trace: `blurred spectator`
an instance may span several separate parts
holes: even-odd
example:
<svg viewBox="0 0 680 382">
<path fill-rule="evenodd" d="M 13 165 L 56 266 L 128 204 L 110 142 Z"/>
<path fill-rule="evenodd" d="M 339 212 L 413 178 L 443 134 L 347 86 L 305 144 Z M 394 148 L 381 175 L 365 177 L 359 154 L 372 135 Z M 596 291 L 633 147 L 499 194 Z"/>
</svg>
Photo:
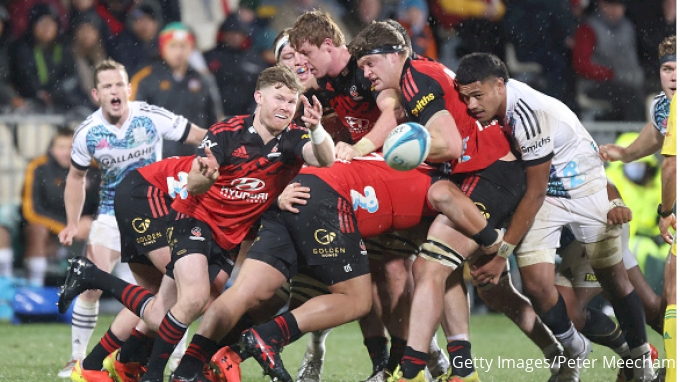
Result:
<svg viewBox="0 0 680 382">
<path fill-rule="evenodd" d="M 658 204 L 659 197 L 661 193 L 661 177 L 659 160 L 653 155 L 649 155 L 628 163 L 618 162 L 611 162 L 606 170 L 607 177 L 617 186 L 622 198 L 631 210 L 634 218 L 630 223 L 630 236 L 641 235 L 655 238 L 659 233 L 657 225 L 658 215 L 653 206 Z M 628 146 L 635 141 L 639 134 L 630 132 L 620 135 L 615 144 L 624 147 Z"/>
<path fill-rule="evenodd" d="M 13 1 L 3 2 L 7 5 L 11 21 L 11 32 L 13 37 L 20 38 L 29 28 L 29 18 L 30 12 L 34 5 L 39 4 L 48 4 L 56 15 L 58 15 L 60 26 L 66 27 L 68 20 L 67 11 L 62 2 L 58 0 L 22 0 L 18 1 Z"/>
<path fill-rule="evenodd" d="M 22 108 L 25 104 L 23 98 L 18 95 L 12 84 L 10 58 L 10 49 L 11 41 L 9 27 L 9 14 L 4 6 L 0 5 L 0 112 L 5 112 L 17 108 Z"/>
<path fill-rule="evenodd" d="M 655 93 L 660 86 L 658 72 L 658 62 L 657 49 L 658 45 L 664 38 L 672 36 L 676 34 L 676 22 L 677 0 L 648 1 L 644 0 L 632 0 L 629 4 L 627 13 L 635 25 L 637 31 L 640 62 L 643 68 L 645 75 L 645 94 Z"/>
<path fill-rule="evenodd" d="M 184 24 L 177 22 L 171 22 L 159 33 L 159 41 L 161 56 L 161 60 L 143 68 L 131 78 L 132 93 L 131 98 L 160 106 L 176 114 L 180 114 L 199 126 L 209 126 L 216 122 L 217 118 L 214 108 L 214 101 L 211 95 L 207 81 L 189 65 L 189 57 L 193 50 L 195 43 L 195 37 Z M 163 157 L 187 155 L 195 154 L 195 146 L 187 145 L 179 142 L 164 140 L 163 147 Z"/>
<path fill-rule="evenodd" d="M 440 42 L 440 60 L 445 65 L 453 69 L 458 67 L 458 63 L 463 56 L 473 52 L 485 52 L 492 53 L 505 61 L 505 45 L 501 21 L 505 13 L 506 8 L 502 0 L 434 0 L 431 4 L 432 14 L 437 23 Z"/>
<path fill-rule="evenodd" d="M 586 18 L 576 31 L 573 55 L 573 66 L 583 85 L 582 89 L 590 98 L 605 100 L 612 104 L 612 119 L 631 121 L 643 121 L 645 117 L 644 75 L 637 56 L 636 32 L 632 22 L 625 16 L 626 6 L 623 0 L 599 0 L 595 12 Z"/>
<path fill-rule="evenodd" d="M 17 46 L 12 65 L 14 72 L 15 85 L 18 92 L 23 98 L 30 98 L 36 101 L 36 111 L 58 112 L 68 110 L 86 104 L 87 100 L 86 96 L 80 89 L 79 81 L 70 47 L 61 37 L 59 33 L 59 17 L 48 4 L 38 3 L 31 10 L 29 16 L 29 28 Z"/>
<path fill-rule="evenodd" d="M 399 22 L 403 25 L 411 39 L 413 52 L 419 55 L 425 56 L 435 60 L 437 59 L 437 51 L 435 39 L 428 23 L 429 14 L 427 4 L 424 0 L 403 0 L 400 6 L 399 13 Z"/>
<path fill-rule="evenodd" d="M 220 89 L 225 115 L 233 115 L 240 114 L 247 110 L 254 110 L 255 103 L 252 97 L 243 95 L 254 91 L 257 78 L 260 72 L 267 66 L 259 55 L 251 49 L 249 35 L 251 29 L 250 25 L 240 19 L 239 14 L 235 13 L 228 16 L 221 26 L 217 34 L 217 47 L 205 53 L 205 58 L 211 71 L 215 77 L 217 84 Z"/>
<path fill-rule="evenodd" d="M 104 23 L 97 12 L 97 0 L 72 0 L 71 6 L 68 17 L 69 21 L 68 32 L 73 34 L 73 29 L 75 26 L 74 22 L 82 20 L 82 17 L 94 18 L 98 19 L 97 24 L 99 34 L 103 40 L 106 40 L 111 34 L 108 24 Z"/>
<path fill-rule="evenodd" d="M 98 108 L 98 104 L 90 92 L 94 87 L 94 72 L 96 65 L 108 57 L 102 43 L 100 32 L 102 23 L 97 14 L 90 12 L 75 14 L 71 26 L 73 41 L 73 47 L 72 49 L 80 84 L 81 90 L 87 95 L 90 102 L 90 106 L 94 109 Z"/>
<path fill-rule="evenodd" d="M 339 14 L 339 9 L 331 4 L 315 0 L 286 0 L 278 5 L 278 9 L 276 14 L 271 21 L 271 27 L 274 31 L 279 32 L 294 25 L 298 17 L 305 12 L 315 10 L 319 10 L 325 13 L 329 13 L 333 19 L 340 28 L 348 41 L 351 41 L 353 36 L 348 29 L 343 20 L 343 15 Z"/>
<path fill-rule="evenodd" d="M 156 18 L 157 14 L 153 6 L 147 3 L 143 3 L 130 11 L 128 18 L 128 28 L 107 41 L 107 51 L 112 59 L 122 64 L 129 73 L 135 73 L 143 67 L 149 65 L 153 60 L 159 56 L 158 43 L 157 35 L 160 28 L 159 22 Z"/>
<path fill-rule="evenodd" d="M 66 178 L 71 162 L 70 158 L 73 135 L 73 131 L 66 128 L 59 128 L 53 138 L 48 153 L 35 159 L 28 164 L 24 180 L 24 187 L 22 201 L 22 214 L 25 221 L 23 226 L 25 241 L 24 263 L 27 271 L 27 278 L 30 284 L 36 286 L 43 286 L 47 263 L 47 258 L 56 254 L 58 246 L 57 234 L 66 226 L 66 213 L 64 207 L 64 197 Z M 92 217 L 96 212 L 98 204 L 99 179 L 97 170 L 88 174 L 86 185 L 86 199 L 78 229 L 77 240 L 83 241 L 87 239 L 92 221 Z"/>
<path fill-rule="evenodd" d="M 382 0 L 357 0 L 355 8 L 351 11 L 346 13 L 344 20 L 350 34 L 353 36 L 357 34 L 372 22 L 381 20 L 382 12 Z"/>
<path fill-rule="evenodd" d="M 540 90 L 562 101 L 573 110 L 577 109 L 575 98 L 575 80 L 571 60 L 571 48 L 573 44 L 573 35 L 577 26 L 577 22 L 571 11 L 570 0 L 555 0 L 551 1 L 535 0 L 509 1 L 506 15 L 503 21 L 506 35 L 509 41 L 513 44 L 518 61 L 523 62 L 535 62 L 541 65 L 546 83 Z"/>
</svg>

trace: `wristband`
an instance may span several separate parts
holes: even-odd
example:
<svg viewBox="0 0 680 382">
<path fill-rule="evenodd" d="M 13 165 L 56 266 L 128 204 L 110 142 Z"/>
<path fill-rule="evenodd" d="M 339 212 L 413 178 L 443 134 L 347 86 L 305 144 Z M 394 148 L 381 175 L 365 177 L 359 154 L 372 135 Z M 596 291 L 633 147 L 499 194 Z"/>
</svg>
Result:
<svg viewBox="0 0 680 382">
<path fill-rule="evenodd" d="M 503 241 L 497 253 L 497 255 L 506 259 L 511 255 L 516 247 L 516 245 L 511 244 L 504 241 Z"/>
<path fill-rule="evenodd" d="M 353 146 L 360 152 L 360 156 L 364 156 L 375 151 L 376 147 L 370 140 L 365 137 L 361 139 Z"/>
<path fill-rule="evenodd" d="M 316 126 L 316 128 L 315 129 L 310 131 L 310 136 L 311 140 L 314 145 L 319 145 L 323 143 L 328 135 L 328 134 L 320 123 Z"/>
<path fill-rule="evenodd" d="M 617 199 L 610 200 L 609 209 L 610 210 L 611 210 L 618 207 L 627 207 L 626 205 L 621 198 L 615 198 Z"/>
<path fill-rule="evenodd" d="M 669 211 L 664 211 L 662 210 L 662 206 L 663 205 L 659 204 L 657 210 L 657 214 L 663 218 L 665 218 L 669 216 L 674 213 L 674 208 L 670 208 L 672 209 Z"/>
</svg>

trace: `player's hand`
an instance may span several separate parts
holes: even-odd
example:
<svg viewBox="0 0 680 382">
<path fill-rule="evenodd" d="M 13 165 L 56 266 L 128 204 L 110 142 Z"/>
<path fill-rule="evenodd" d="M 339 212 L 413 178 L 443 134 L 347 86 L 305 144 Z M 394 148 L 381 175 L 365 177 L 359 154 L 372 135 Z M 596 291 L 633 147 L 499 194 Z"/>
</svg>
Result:
<svg viewBox="0 0 680 382">
<path fill-rule="evenodd" d="M 672 245 L 674 236 L 670 233 L 669 228 L 673 227 L 673 230 L 676 230 L 676 219 L 675 214 L 671 214 L 666 217 L 660 217 L 658 225 L 662 238 L 668 243 Z"/>
<path fill-rule="evenodd" d="M 277 204 L 280 209 L 284 211 L 288 211 L 294 213 L 299 213 L 298 209 L 293 206 L 296 205 L 306 205 L 307 201 L 306 200 L 310 198 L 310 188 L 303 186 L 299 183 L 291 183 L 286 187 L 280 195 L 277 200 Z"/>
<path fill-rule="evenodd" d="M 603 161 L 621 161 L 624 155 L 624 148 L 620 146 L 613 144 L 608 144 L 599 146 L 600 156 Z"/>
<path fill-rule="evenodd" d="M 609 225 L 624 224 L 630 222 L 632 219 L 632 212 L 629 207 L 623 206 L 615 207 L 609 210 L 607 214 L 607 224 Z"/>
<path fill-rule="evenodd" d="M 216 159 L 207 145 L 204 148 L 206 155 L 206 157 L 197 156 L 196 159 L 198 163 L 199 167 L 199 172 L 204 176 L 213 180 L 217 179 L 219 175 L 219 165 Z"/>
<path fill-rule="evenodd" d="M 480 256 L 470 267 L 470 274 L 478 284 L 488 284 L 490 283 L 494 285 L 498 284 L 500 277 L 505 269 L 507 260 L 499 256 L 495 255 L 489 259 L 489 256 Z"/>
<path fill-rule="evenodd" d="M 58 237 L 61 244 L 67 246 L 71 246 L 73 241 L 73 239 L 78 233 L 78 226 L 69 226 L 67 225 L 60 233 L 59 231 Z"/>
<path fill-rule="evenodd" d="M 351 161 L 353 158 L 361 156 L 361 152 L 353 145 L 341 141 L 337 143 L 335 148 L 336 158 L 342 160 L 347 161 Z"/>
<path fill-rule="evenodd" d="M 307 97 L 303 95 L 301 98 L 303 105 L 304 109 L 304 113 L 301 119 L 305 122 L 307 129 L 314 130 L 319 125 L 323 116 L 323 108 L 316 96 L 312 96 L 313 105 L 309 103 L 309 101 Z"/>
</svg>

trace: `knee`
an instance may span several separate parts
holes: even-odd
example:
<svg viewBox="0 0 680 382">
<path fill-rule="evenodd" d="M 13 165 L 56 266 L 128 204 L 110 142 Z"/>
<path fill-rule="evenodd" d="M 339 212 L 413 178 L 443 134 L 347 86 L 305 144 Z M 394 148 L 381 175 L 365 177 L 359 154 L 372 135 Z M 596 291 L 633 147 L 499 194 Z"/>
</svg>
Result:
<svg viewBox="0 0 680 382">
<path fill-rule="evenodd" d="M 550 296 L 554 290 L 554 285 L 547 283 L 542 280 L 531 280 L 523 279 L 523 292 L 533 301 L 539 300 L 538 301 L 544 300 Z"/>
<path fill-rule="evenodd" d="M 373 304 L 372 294 L 368 291 L 362 291 L 361 293 L 357 293 L 357 295 L 352 297 L 353 301 L 356 301 L 356 310 L 354 319 L 358 319 L 368 314 L 372 308 Z M 356 298 L 356 300 L 353 299 Z"/>
<path fill-rule="evenodd" d="M 209 297 L 209 293 L 194 293 L 196 294 L 191 294 L 184 298 L 180 298 L 177 304 L 187 317 L 191 317 L 192 321 L 199 317 L 204 310 L 208 302 Z"/>
<path fill-rule="evenodd" d="M 454 196 L 451 190 L 440 182 L 431 187 L 428 193 L 428 200 L 433 207 L 437 211 L 441 211 L 443 206 L 452 204 L 454 201 Z"/>
</svg>

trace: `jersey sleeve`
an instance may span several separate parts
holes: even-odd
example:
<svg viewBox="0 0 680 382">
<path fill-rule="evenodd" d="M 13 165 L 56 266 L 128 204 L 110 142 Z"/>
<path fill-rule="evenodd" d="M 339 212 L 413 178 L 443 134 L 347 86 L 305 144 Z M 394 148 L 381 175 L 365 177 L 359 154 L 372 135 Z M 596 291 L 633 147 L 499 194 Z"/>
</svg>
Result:
<svg viewBox="0 0 680 382">
<path fill-rule="evenodd" d="M 181 142 L 185 141 L 190 131 L 191 123 L 184 117 L 180 115 L 177 115 L 161 107 L 144 103 L 139 108 L 148 112 L 148 116 L 152 119 L 159 132 L 164 139 Z"/>
<path fill-rule="evenodd" d="M 402 91 L 405 101 L 405 106 L 409 114 L 415 118 L 420 124 L 425 125 L 436 113 L 447 110 L 442 86 L 438 83 L 436 79 L 424 73 L 413 70 L 413 68 L 409 68 L 404 77 L 402 84 Z"/>
<path fill-rule="evenodd" d="M 666 133 L 663 145 L 661 151 L 662 155 L 669 156 L 676 156 L 677 148 L 676 135 L 677 115 L 676 108 L 677 104 L 676 100 L 676 96 L 674 95 L 671 102 Z"/>
<path fill-rule="evenodd" d="M 304 161 L 303 153 L 303 149 L 306 143 L 311 141 L 310 136 L 310 132 L 306 129 L 298 126 L 290 131 L 293 133 L 293 138 L 298 141 L 295 147 L 295 154 L 298 159 Z"/>
<path fill-rule="evenodd" d="M 87 136 L 88 128 L 82 127 L 76 130 L 74 134 L 71 156 L 71 161 L 74 167 L 80 170 L 87 170 L 90 166 L 93 157 L 89 150 L 87 146 Z"/>
<path fill-rule="evenodd" d="M 527 103 L 520 99 L 516 106 L 513 118 L 514 122 L 514 136 L 521 152 L 521 156 L 525 166 L 537 165 L 552 159 L 554 155 L 554 143 L 551 134 L 551 123 L 559 123 L 555 120 L 552 120 L 546 113 L 540 110 L 534 110 L 529 107 Z"/>
</svg>

